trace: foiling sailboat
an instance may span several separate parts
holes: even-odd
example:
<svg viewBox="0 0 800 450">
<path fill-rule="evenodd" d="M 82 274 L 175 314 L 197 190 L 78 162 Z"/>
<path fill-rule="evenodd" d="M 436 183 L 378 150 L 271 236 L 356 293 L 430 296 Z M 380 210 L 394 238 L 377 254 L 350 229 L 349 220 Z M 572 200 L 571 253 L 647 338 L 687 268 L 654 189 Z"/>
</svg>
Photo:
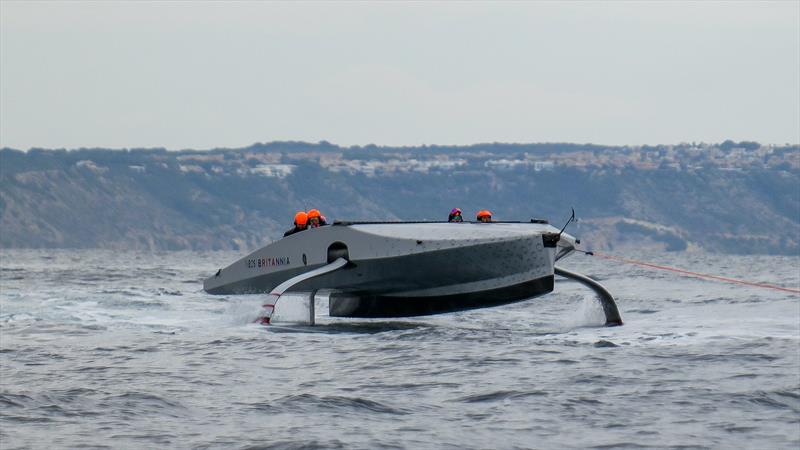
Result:
<svg viewBox="0 0 800 450">
<path fill-rule="evenodd" d="M 559 268 L 556 263 L 573 252 L 580 241 L 543 220 L 533 219 L 529 222 L 456 223 L 438 222 L 337 222 L 291 235 L 263 247 L 221 269 L 204 281 L 204 290 L 211 294 L 245 294 L 270 293 L 260 321 L 269 324 L 278 299 L 286 292 L 306 292 L 310 294 L 311 311 L 309 320 L 313 324 L 314 295 L 319 290 L 329 290 L 329 316 L 367 318 L 420 316 L 495 306 L 531 299 L 554 291 L 554 275 L 571 278 L 585 284 L 597 292 L 606 317 L 606 325 L 621 325 L 622 321 L 612 295 L 597 282 L 585 276 Z"/>
</svg>

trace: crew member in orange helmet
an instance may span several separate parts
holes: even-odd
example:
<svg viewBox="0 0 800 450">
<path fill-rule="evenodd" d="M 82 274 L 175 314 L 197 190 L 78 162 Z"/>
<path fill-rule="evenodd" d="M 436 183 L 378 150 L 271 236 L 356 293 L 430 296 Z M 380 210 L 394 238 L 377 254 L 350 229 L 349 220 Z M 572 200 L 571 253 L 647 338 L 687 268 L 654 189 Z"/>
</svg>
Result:
<svg viewBox="0 0 800 450">
<path fill-rule="evenodd" d="M 307 229 L 308 217 L 307 212 L 300 211 L 295 214 L 294 221 L 294 227 L 284 233 L 284 237 L 291 235 L 298 232 L 303 231 Z"/>
<path fill-rule="evenodd" d="M 308 226 L 311 228 L 316 228 L 327 224 L 324 216 L 322 216 L 318 209 L 312 209 L 307 212 L 308 218 Z"/>
<path fill-rule="evenodd" d="M 492 222 L 492 214 L 490 211 L 486 210 L 482 210 L 477 213 L 477 221 L 487 223 Z"/>
</svg>

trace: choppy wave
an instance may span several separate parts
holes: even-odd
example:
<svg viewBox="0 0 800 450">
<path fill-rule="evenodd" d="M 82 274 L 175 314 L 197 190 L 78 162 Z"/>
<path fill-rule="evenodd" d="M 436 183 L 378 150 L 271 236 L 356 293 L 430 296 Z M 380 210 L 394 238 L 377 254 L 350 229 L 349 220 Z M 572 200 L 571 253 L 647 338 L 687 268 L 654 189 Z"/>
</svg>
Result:
<svg viewBox="0 0 800 450">
<path fill-rule="evenodd" d="M 557 282 L 555 293 L 531 301 L 483 310 L 401 320 L 347 320 L 327 317 L 321 304 L 315 328 L 286 322 L 268 329 L 253 323 L 263 300 L 260 296 L 209 296 L 201 291 L 201 278 L 237 256 L 233 253 L 134 255 L 121 259 L 111 251 L 3 251 L 0 275 L 0 436 L 4 448 L 78 447 L 93 448 L 145 447 L 286 449 L 313 448 L 795 448 L 800 447 L 800 295 L 723 284 L 581 258 L 567 261 L 571 269 L 595 275 L 617 296 L 626 326 L 604 329 L 602 311 L 594 298 L 577 283 Z M 704 254 L 635 255 L 634 258 L 790 286 L 800 285 L 800 257 L 726 257 Z"/>
</svg>

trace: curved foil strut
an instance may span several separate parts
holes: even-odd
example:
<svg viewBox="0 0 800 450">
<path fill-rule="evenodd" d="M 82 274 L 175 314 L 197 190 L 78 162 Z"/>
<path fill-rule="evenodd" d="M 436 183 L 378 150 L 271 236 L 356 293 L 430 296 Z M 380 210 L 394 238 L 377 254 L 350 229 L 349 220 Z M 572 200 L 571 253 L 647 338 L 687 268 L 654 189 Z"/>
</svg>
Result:
<svg viewBox="0 0 800 450">
<path fill-rule="evenodd" d="M 578 273 L 569 271 L 558 267 L 554 267 L 554 274 L 577 281 L 595 291 L 602 306 L 606 319 L 605 326 L 619 326 L 623 324 L 619 311 L 613 296 L 606 288 L 596 281 L 589 277 Z"/>
<path fill-rule="evenodd" d="M 294 286 L 302 282 L 318 276 L 326 274 L 342 268 L 349 263 L 345 258 L 339 258 L 331 263 L 308 272 L 303 273 L 281 283 L 270 292 L 271 300 L 264 304 L 265 314 L 257 320 L 263 324 L 269 324 L 274 313 L 277 302 L 283 294 Z M 314 296 L 312 295 L 310 301 L 314 303 Z"/>
</svg>

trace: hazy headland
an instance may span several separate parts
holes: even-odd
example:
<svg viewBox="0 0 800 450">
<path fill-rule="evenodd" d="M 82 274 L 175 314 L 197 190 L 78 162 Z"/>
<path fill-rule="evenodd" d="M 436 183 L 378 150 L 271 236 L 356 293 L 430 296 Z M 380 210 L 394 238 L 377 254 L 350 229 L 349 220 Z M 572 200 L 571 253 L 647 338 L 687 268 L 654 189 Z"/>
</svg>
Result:
<svg viewBox="0 0 800 450">
<path fill-rule="evenodd" d="M 0 150 L 0 246 L 4 248 L 96 248 L 168 250 L 253 249 L 281 236 L 296 210 L 318 208 L 331 220 L 444 220 L 452 207 L 461 207 L 469 219 L 479 209 L 491 209 L 498 220 L 527 220 L 533 217 L 546 218 L 560 228 L 574 207 L 579 221 L 569 229 L 590 249 L 609 249 L 639 246 L 675 251 L 698 249 L 727 253 L 798 254 L 800 250 L 800 145 L 764 145 L 754 142 L 693 143 L 646 146 L 606 146 L 556 143 L 524 144 L 491 143 L 463 146 L 379 147 L 342 147 L 324 142 L 275 142 L 234 149 L 168 151 L 164 149 L 32 149 L 25 152 L 7 148 Z"/>
</svg>

